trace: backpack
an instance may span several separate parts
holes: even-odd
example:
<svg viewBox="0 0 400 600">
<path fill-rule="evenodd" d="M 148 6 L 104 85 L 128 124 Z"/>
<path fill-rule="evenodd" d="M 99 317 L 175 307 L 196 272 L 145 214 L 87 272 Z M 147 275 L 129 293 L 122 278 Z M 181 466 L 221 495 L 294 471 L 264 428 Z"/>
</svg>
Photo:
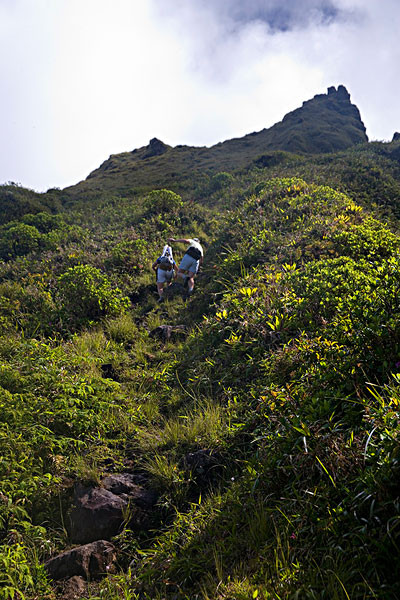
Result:
<svg viewBox="0 0 400 600">
<path fill-rule="evenodd" d="M 171 270 L 173 266 L 173 261 L 171 257 L 167 255 L 165 255 L 160 258 L 158 266 L 163 270 Z"/>
<path fill-rule="evenodd" d="M 191 257 L 195 259 L 195 260 L 199 260 L 200 259 L 202 255 L 200 250 L 197 248 L 193 246 L 191 246 L 187 249 L 186 254 L 187 254 Z"/>
</svg>

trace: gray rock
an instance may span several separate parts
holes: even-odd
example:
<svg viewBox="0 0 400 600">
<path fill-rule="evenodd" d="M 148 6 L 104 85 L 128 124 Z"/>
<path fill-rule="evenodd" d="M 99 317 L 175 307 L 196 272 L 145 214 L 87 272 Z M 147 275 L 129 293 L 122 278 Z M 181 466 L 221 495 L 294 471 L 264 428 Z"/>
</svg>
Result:
<svg viewBox="0 0 400 600">
<path fill-rule="evenodd" d="M 97 540 L 108 540 L 119 532 L 124 519 L 124 512 L 128 506 L 128 502 L 124 499 L 103 488 L 88 488 L 79 484 L 76 488 L 75 493 L 75 506 L 71 512 L 70 516 L 71 526 L 71 540 L 75 543 L 85 544 Z"/>
<path fill-rule="evenodd" d="M 75 490 L 75 505 L 70 514 L 70 536 L 73 543 L 85 544 L 99 539 L 108 540 L 119 533 L 127 519 L 131 528 L 137 531 L 147 528 L 149 524 L 149 514 L 157 501 L 158 495 L 152 490 L 146 489 L 136 482 L 143 479 L 130 474 L 114 474 L 103 478 L 102 487 L 88 487 L 78 484 Z"/>
<path fill-rule="evenodd" d="M 98 540 L 98 541 L 68 550 L 52 558 L 45 563 L 46 570 L 51 578 L 55 580 L 74 577 L 81 578 L 85 580 L 92 580 L 100 578 L 106 574 L 111 573 L 115 571 L 114 563 L 116 559 L 116 552 L 113 544 L 104 540 Z M 75 579 L 74 585 L 79 585 Z"/>
<path fill-rule="evenodd" d="M 161 155 L 165 153 L 168 149 L 168 145 L 167 145 L 160 140 L 156 138 L 152 138 L 154 139 L 151 139 L 147 148 L 143 156 L 143 159 Z"/>
<path fill-rule="evenodd" d="M 400 132 L 395 132 L 393 136 L 392 142 L 399 141 L 400 141 Z"/>
</svg>

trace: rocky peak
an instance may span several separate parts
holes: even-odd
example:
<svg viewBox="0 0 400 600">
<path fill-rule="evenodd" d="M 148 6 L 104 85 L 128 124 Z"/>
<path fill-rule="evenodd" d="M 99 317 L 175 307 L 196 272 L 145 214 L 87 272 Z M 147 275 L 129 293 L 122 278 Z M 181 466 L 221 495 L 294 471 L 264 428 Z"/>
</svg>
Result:
<svg viewBox="0 0 400 600">
<path fill-rule="evenodd" d="M 333 86 L 329 87 L 327 91 L 329 97 L 334 97 L 339 101 L 345 101 L 350 102 L 350 95 L 348 91 L 344 85 L 339 85 L 337 89 Z"/>
<path fill-rule="evenodd" d="M 143 158 L 147 158 L 164 154 L 168 149 L 169 147 L 160 140 L 156 138 L 152 138 L 150 141 L 146 151 L 144 155 L 143 154 Z"/>
</svg>

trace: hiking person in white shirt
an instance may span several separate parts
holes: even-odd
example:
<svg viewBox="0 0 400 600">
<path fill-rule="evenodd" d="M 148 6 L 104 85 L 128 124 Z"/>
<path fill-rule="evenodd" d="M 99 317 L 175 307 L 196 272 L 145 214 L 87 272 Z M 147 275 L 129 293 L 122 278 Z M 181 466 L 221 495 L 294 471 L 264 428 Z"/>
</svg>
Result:
<svg viewBox="0 0 400 600">
<path fill-rule="evenodd" d="M 177 275 L 183 279 L 184 287 L 187 287 L 187 292 L 189 296 L 193 293 L 194 285 L 194 279 L 203 261 L 203 249 L 198 238 L 182 238 L 178 239 L 172 238 L 168 238 L 169 243 L 175 242 L 180 243 L 185 243 L 189 245 L 180 263 Z"/>
</svg>

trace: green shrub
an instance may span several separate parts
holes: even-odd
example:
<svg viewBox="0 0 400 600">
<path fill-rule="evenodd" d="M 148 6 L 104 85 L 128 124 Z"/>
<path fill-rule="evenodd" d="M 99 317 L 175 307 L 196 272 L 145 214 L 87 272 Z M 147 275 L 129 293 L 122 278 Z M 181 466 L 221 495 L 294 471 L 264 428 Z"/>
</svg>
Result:
<svg viewBox="0 0 400 600">
<path fill-rule="evenodd" d="M 392 233 L 381 223 L 373 218 L 369 217 L 360 225 L 349 226 L 344 230 L 335 233 L 333 239 L 336 243 L 338 252 L 348 255 L 354 258 L 364 258 L 368 260 L 375 260 L 388 257 L 394 254 L 399 249 L 399 238 Z"/>
<path fill-rule="evenodd" d="M 26 278 L 25 286 L 16 282 L 6 281 L 0 285 L 0 310 L 2 317 L 0 322 L 5 331 L 15 329 L 31 335 L 38 331 L 42 333 L 49 334 L 53 333 L 54 320 L 56 317 L 56 308 L 52 296 L 47 288 L 46 284 L 40 276 L 31 275 Z"/>
<path fill-rule="evenodd" d="M 107 265 L 115 267 L 120 271 L 125 271 L 129 272 L 136 271 L 143 271 L 145 265 L 148 261 L 149 243 L 145 240 L 140 238 L 135 240 L 125 240 L 116 244 L 111 251 L 111 256 L 106 260 Z"/>
<path fill-rule="evenodd" d="M 122 311 L 129 306 L 129 300 L 123 296 L 119 288 L 114 288 L 106 275 L 96 268 L 89 265 L 78 265 L 70 268 L 58 278 L 58 289 L 67 315 L 75 321 L 96 320 L 107 315 L 115 315 Z"/>
<path fill-rule="evenodd" d="M 152 190 L 145 199 L 144 205 L 147 210 L 152 213 L 177 213 L 183 205 L 183 202 L 181 196 L 167 189 Z"/>
<path fill-rule="evenodd" d="M 23 223 L 11 227 L 6 231 L 3 234 L 0 240 L 0 257 L 6 259 L 13 258 L 19 256 L 23 256 L 33 251 L 38 250 L 40 241 L 41 235 L 36 227 Z"/>
<path fill-rule="evenodd" d="M 28 225 L 36 227 L 40 233 L 47 233 L 53 229 L 57 229 L 64 223 L 59 215 L 53 215 L 49 213 L 41 212 L 36 214 L 28 214 L 23 216 L 22 222 Z"/>
<path fill-rule="evenodd" d="M 230 173 L 224 172 L 220 172 L 214 175 L 213 175 L 210 181 L 210 187 L 209 185 L 210 192 L 218 191 L 229 186 L 234 181 L 234 177 Z"/>
</svg>

